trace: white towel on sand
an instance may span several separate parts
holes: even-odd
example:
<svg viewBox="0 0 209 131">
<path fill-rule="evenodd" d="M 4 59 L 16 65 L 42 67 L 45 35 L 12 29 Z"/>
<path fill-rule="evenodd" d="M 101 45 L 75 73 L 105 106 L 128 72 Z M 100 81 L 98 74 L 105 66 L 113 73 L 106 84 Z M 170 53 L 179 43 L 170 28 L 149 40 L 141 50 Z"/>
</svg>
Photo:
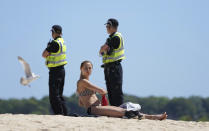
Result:
<svg viewBox="0 0 209 131">
<path fill-rule="evenodd" d="M 132 110 L 133 111 L 137 111 L 141 110 L 141 106 L 138 104 L 137 104 L 130 102 L 125 102 L 127 103 L 123 103 L 123 104 L 119 106 L 122 108 L 126 109 L 128 111 Z"/>
</svg>

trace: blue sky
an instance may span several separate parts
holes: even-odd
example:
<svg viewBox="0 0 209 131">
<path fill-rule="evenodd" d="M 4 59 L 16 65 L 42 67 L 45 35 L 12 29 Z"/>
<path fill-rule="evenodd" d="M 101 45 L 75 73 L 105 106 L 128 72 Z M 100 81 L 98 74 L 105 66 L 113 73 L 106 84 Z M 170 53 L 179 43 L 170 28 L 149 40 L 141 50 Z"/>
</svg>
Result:
<svg viewBox="0 0 209 131">
<path fill-rule="evenodd" d="M 38 0 L 34 1 L 22 0 L 15 1 L 11 0 L 1 0 L 0 17 L 0 30 L 1 39 L 0 54 L 1 58 L 0 71 L 0 79 L 1 85 L 0 98 L 6 99 L 11 98 L 27 98 L 32 97 L 41 98 L 48 95 L 48 70 L 44 64 L 44 59 L 40 56 L 51 36 L 50 29 L 53 24 L 60 24 L 63 28 L 63 38 L 66 40 L 68 61 L 69 63 L 66 67 L 66 80 L 65 84 L 64 95 L 69 96 L 75 92 L 76 88 L 76 83 L 80 74 L 79 65 L 84 60 L 90 60 L 94 63 L 94 68 L 91 81 L 106 90 L 105 84 L 103 70 L 100 66 L 102 62 L 98 54 L 99 48 L 105 41 L 108 36 L 104 24 L 108 18 L 116 18 L 119 22 L 119 31 L 123 34 L 125 41 L 125 46 L 126 60 L 123 61 L 124 79 L 123 89 L 125 94 L 126 93 L 142 97 L 150 96 L 185 97 L 196 95 L 204 97 L 209 97 L 209 35 L 209 1 L 205 0 L 175 0 L 171 1 L 163 0 L 131 0 L 127 1 L 111 0 L 102 1 L 92 0 L 84 1 L 78 0 L 74 1 L 70 0 L 63 0 L 59 3 L 54 0 Z M 33 72 L 39 74 L 41 78 L 31 83 L 31 88 L 21 86 L 19 82 L 20 77 L 24 75 L 23 70 L 16 56 L 22 56 L 31 66 Z"/>
</svg>

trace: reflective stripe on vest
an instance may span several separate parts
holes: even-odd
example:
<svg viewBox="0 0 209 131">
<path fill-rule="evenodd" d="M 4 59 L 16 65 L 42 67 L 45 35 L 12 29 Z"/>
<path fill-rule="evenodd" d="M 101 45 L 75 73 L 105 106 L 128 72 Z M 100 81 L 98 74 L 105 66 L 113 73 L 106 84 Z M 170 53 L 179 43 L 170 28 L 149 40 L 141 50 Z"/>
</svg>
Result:
<svg viewBox="0 0 209 131">
<path fill-rule="evenodd" d="M 58 61 L 48 61 L 48 64 L 56 64 L 66 61 L 66 59 Z"/>
<path fill-rule="evenodd" d="M 105 63 L 116 62 L 114 61 L 125 59 L 124 50 L 124 42 L 122 37 L 120 33 L 116 32 L 111 38 L 111 39 L 116 36 L 118 36 L 120 39 L 120 44 L 118 48 L 119 49 L 114 49 L 112 53 L 110 55 L 104 54 L 103 57 L 103 63 Z"/>
<path fill-rule="evenodd" d="M 116 57 L 106 57 L 105 60 L 118 60 L 123 57 L 125 57 L 124 53 L 123 55 Z"/>
<path fill-rule="evenodd" d="M 61 41 L 58 40 L 57 42 L 59 43 L 61 51 L 59 54 L 51 54 L 51 56 L 59 56 L 63 54 L 65 54 L 65 52 L 63 52 L 63 49 Z"/>
<path fill-rule="evenodd" d="M 67 64 L 66 55 L 66 44 L 65 46 L 63 38 L 58 38 L 57 40 L 53 40 L 58 43 L 59 47 L 59 50 L 55 53 L 51 53 L 46 59 L 46 63 L 47 67 L 55 67 Z"/>
</svg>

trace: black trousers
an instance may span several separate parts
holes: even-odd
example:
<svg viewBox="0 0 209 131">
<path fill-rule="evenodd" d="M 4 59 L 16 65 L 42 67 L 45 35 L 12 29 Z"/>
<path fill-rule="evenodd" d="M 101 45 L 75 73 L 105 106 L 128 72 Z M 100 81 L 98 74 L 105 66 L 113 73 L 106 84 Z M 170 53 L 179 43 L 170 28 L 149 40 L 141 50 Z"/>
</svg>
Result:
<svg viewBox="0 0 209 131">
<path fill-rule="evenodd" d="M 49 98 L 52 109 L 55 115 L 56 114 L 67 115 L 67 109 L 65 103 L 65 101 L 63 97 L 63 92 L 65 77 L 65 71 L 64 66 L 59 66 L 61 67 L 50 68 L 49 75 Z"/>
<path fill-rule="evenodd" d="M 123 72 L 122 67 L 120 62 L 116 62 L 112 63 L 106 64 L 104 66 L 104 71 L 106 83 L 107 90 L 108 92 L 108 96 L 110 104 L 110 105 L 115 106 L 121 106 L 119 105 L 123 104 L 123 93 L 122 88 L 123 76 Z"/>
</svg>

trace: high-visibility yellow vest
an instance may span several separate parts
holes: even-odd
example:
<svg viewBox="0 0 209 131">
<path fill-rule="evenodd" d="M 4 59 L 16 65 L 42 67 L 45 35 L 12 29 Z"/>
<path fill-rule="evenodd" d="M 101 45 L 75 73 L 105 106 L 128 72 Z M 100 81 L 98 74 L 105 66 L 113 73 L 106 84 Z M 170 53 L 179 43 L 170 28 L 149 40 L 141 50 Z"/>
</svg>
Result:
<svg viewBox="0 0 209 131">
<path fill-rule="evenodd" d="M 111 38 L 118 36 L 120 39 L 120 44 L 118 48 L 113 50 L 113 51 L 109 56 L 106 52 L 103 56 L 103 62 L 104 64 L 114 62 L 120 60 L 125 59 L 124 50 L 124 43 L 121 33 L 117 32 L 109 39 L 113 39 Z"/>
<path fill-rule="evenodd" d="M 53 40 L 59 44 L 59 50 L 55 53 L 50 53 L 50 54 L 46 59 L 46 66 L 49 67 L 55 67 L 67 64 L 66 55 L 66 44 L 65 46 L 63 38 L 58 38 L 55 40 Z"/>
</svg>

